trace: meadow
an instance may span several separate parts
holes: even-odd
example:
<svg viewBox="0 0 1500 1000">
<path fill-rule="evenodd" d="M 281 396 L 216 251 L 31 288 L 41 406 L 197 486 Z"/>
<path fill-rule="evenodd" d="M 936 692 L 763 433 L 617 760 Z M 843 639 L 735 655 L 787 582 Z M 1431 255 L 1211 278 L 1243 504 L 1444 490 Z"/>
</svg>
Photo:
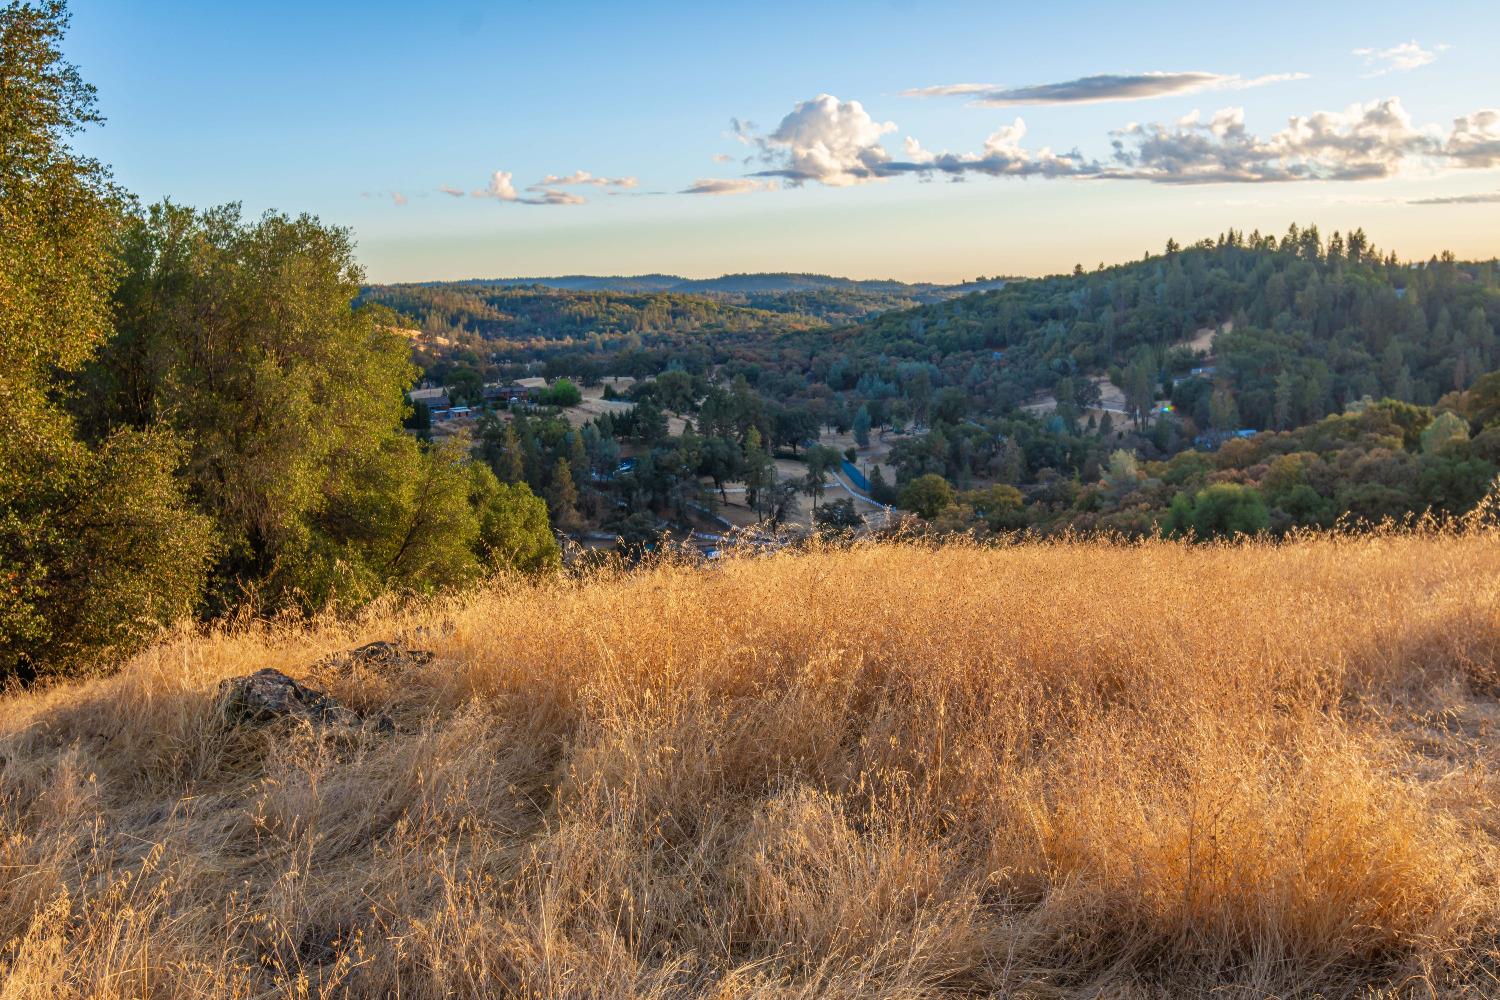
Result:
<svg viewBox="0 0 1500 1000">
<path fill-rule="evenodd" d="M 288 620 L 179 631 L 102 677 L 13 692 L 0 699 L 0 998 L 308 996 L 718 998 L 1493 996 L 1500 988 L 1500 745 L 1500 533 L 1472 526 L 1203 545 L 1075 540 L 1002 546 L 878 542 L 542 580 L 504 579 L 456 598 L 378 607 L 353 619 Z M 334 740 L 303 728 L 229 726 L 215 707 L 220 680 L 273 666 L 395 726 Z M 432 651 L 434 659 L 374 667 L 325 658 L 377 638 Z"/>
</svg>

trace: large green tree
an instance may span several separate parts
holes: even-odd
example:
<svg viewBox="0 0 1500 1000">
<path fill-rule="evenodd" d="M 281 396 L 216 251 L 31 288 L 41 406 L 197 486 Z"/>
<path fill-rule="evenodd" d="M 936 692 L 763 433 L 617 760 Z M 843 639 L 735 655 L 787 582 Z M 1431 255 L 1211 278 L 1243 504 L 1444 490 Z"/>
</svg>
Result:
<svg viewBox="0 0 1500 1000">
<path fill-rule="evenodd" d="M 200 590 L 210 541 L 208 522 L 188 508 L 173 471 L 181 455 L 169 431 L 148 423 L 101 432 L 85 444 L 63 402 L 69 376 L 87 363 L 110 334 L 110 296 L 116 282 L 118 238 L 125 199 L 102 165 L 71 150 L 69 138 L 98 120 L 94 91 L 61 56 L 60 45 L 68 20 L 63 3 L 11 3 L 0 9 L 0 678 L 76 667 L 110 648 L 125 647 L 191 610 Z"/>
<path fill-rule="evenodd" d="M 482 490 L 475 498 L 467 440 L 426 449 L 402 430 L 406 391 L 416 375 L 408 345 L 383 307 L 353 307 L 362 277 L 348 232 L 305 217 L 270 214 L 245 222 L 236 205 L 200 212 L 165 203 L 130 220 L 122 237 L 125 275 L 116 298 L 118 330 L 86 374 L 81 406 L 92 429 L 168 423 L 187 445 L 186 475 L 195 501 L 212 516 L 223 544 L 213 578 L 213 594 L 221 607 L 252 596 L 264 605 L 313 607 L 364 600 L 388 588 L 428 591 L 472 580 L 506 547 L 483 540 L 483 522 L 496 522 L 496 506 L 526 503 L 515 491 Z"/>
</svg>

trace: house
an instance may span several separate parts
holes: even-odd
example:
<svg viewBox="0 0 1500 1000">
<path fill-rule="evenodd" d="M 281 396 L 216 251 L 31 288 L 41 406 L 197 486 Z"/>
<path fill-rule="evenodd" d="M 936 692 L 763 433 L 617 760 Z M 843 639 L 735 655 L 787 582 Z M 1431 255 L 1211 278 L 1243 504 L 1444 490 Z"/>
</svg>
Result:
<svg viewBox="0 0 1500 1000">
<path fill-rule="evenodd" d="M 450 404 L 446 389 L 442 387 L 432 387 L 430 388 L 415 388 L 408 391 L 407 396 L 412 403 L 422 402 L 431 409 L 447 408 Z"/>
<path fill-rule="evenodd" d="M 530 398 L 533 390 L 518 383 L 495 386 L 493 390 L 488 385 L 485 389 L 485 398 L 510 403 Z"/>
<path fill-rule="evenodd" d="M 1188 375 L 1174 377 L 1172 381 L 1174 386 L 1190 380 L 1196 378 L 1212 379 L 1216 372 L 1216 366 L 1210 365 L 1192 368 Z"/>
</svg>

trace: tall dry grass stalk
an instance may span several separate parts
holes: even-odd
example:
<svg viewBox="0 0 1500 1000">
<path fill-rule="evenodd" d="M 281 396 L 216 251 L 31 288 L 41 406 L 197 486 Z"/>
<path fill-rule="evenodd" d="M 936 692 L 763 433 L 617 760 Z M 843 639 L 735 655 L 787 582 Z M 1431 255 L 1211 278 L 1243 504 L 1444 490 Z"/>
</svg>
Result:
<svg viewBox="0 0 1500 1000">
<path fill-rule="evenodd" d="M 1499 842 L 1500 536 L 1456 530 L 1228 546 L 1070 542 L 997 548 L 876 544 L 529 584 L 516 582 L 418 609 L 380 610 L 356 621 L 178 637 L 130 661 L 117 676 L 9 696 L 0 707 L 0 998 L 362 996 L 687 997 L 1198 996 L 1496 995 Z M 323 687 L 352 707 L 390 712 L 398 732 L 337 745 L 299 733 L 224 731 L 213 713 L 218 680 L 267 665 Z M 397 672 L 310 670 L 322 655 L 374 638 L 404 638 L 438 653 L 434 663 Z"/>
</svg>

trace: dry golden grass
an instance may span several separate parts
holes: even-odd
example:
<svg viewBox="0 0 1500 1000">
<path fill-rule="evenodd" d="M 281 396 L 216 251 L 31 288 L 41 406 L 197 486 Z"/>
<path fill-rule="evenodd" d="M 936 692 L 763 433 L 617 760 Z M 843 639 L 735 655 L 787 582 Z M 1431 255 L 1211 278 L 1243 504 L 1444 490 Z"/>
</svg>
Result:
<svg viewBox="0 0 1500 1000">
<path fill-rule="evenodd" d="M 118 675 L 0 699 L 0 997 L 572 996 L 577 997 L 1038 997 L 1496 995 L 1500 912 L 1500 707 L 1500 535 L 1477 530 L 1211 546 L 1071 542 L 1010 547 L 873 545 L 496 588 L 420 609 L 378 611 L 357 621 L 179 637 L 133 659 Z M 399 731 L 339 746 L 301 734 L 221 729 L 213 710 L 220 678 L 274 665 L 361 709 L 389 711 Z M 404 638 L 439 654 L 433 663 L 394 674 L 310 669 L 321 655 L 375 638 Z"/>
</svg>

